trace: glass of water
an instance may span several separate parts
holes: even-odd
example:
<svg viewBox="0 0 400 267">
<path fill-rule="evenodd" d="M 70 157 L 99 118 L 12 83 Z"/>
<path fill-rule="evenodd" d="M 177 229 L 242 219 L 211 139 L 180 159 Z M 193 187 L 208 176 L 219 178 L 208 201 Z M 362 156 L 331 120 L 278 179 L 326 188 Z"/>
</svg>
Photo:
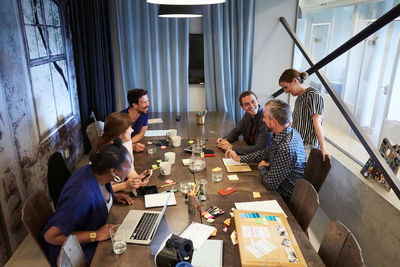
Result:
<svg viewBox="0 0 400 267">
<path fill-rule="evenodd" d="M 112 242 L 113 248 L 114 253 L 118 255 L 121 254 L 123 254 L 126 250 L 127 248 L 126 237 L 124 229 L 122 229 L 120 224 L 115 224 L 117 225 L 114 225 L 109 229 L 110 233 L 110 237 Z"/>
</svg>

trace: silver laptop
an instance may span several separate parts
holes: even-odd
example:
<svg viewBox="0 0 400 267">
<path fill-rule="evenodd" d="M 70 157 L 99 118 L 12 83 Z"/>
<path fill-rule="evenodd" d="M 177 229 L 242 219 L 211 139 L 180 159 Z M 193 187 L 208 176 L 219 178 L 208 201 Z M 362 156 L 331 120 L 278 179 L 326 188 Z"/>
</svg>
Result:
<svg viewBox="0 0 400 267">
<path fill-rule="evenodd" d="M 173 193 L 174 186 L 172 188 L 161 212 L 159 211 L 137 210 L 130 210 L 121 225 L 121 228 L 124 229 L 127 235 L 127 243 L 139 244 L 144 245 L 149 245 L 152 241 L 167 207 L 169 199 Z"/>
</svg>

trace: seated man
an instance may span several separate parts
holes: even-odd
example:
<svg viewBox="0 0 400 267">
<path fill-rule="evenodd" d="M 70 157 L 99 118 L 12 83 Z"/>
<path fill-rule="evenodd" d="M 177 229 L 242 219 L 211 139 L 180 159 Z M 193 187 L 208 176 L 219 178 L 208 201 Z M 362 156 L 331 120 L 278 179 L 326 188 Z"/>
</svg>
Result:
<svg viewBox="0 0 400 267">
<path fill-rule="evenodd" d="M 145 149 L 145 145 L 140 143 L 144 136 L 147 129 L 149 116 L 148 112 L 150 104 L 149 103 L 149 99 L 146 90 L 136 88 L 128 91 L 127 99 L 130 106 L 120 112 L 128 114 L 132 121 L 132 127 L 133 131 L 131 135 L 133 150 L 137 152 L 141 152 Z"/>
<path fill-rule="evenodd" d="M 258 167 L 262 184 L 269 190 L 273 190 L 278 192 L 287 203 L 290 199 L 297 179 L 303 178 L 304 171 L 306 164 L 306 156 L 302 138 L 298 132 L 290 126 L 291 113 L 290 106 L 284 101 L 274 99 L 267 102 L 264 113 L 264 121 L 269 130 L 274 133 L 271 145 L 269 148 L 239 157 L 233 150 L 227 150 L 226 157 L 230 156 L 233 160 L 248 163 L 259 163 Z"/>
<path fill-rule="evenodd" d="M 237 126 L 229 132 L 226 137 L 217 139 L 218 147 L 224 150 L 231 149 L 240 155 L 247 154 L 260 150 L 262 150 L 268 147 L 270 143 L 272 132 L 267 131 L 265 124 L 263 122 L 263 108 L 259 104 L 257 97 L 253 92 L 245 91 L 239 97 L 239 101 L 242 108 L 246 113 Z M 248 146 L 243 146 L 231 145 L 231 142 L 237 141 L 240 135 L 242 135 L 244 140 Z"/>
</svg>

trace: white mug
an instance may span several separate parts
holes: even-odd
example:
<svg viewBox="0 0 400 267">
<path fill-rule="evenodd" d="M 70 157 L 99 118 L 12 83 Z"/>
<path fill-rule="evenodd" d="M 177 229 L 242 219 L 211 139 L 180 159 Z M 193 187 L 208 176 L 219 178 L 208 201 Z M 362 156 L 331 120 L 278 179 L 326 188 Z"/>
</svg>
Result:
<svg viewBox="0 0 400 267">
<path fill-rule="evenodd" d="M 172 145 L 175 147 L 180 147 L 181 145 L 181 139 L 183 139 L 179 136 L 175 136 L 173 137 L 172 138 Z"/>
<path fill-rule="evenodd" d="M 170 175 L 171 173 L 171 163 L 169 162 L 162 162 L 160 163 L 161 173 L 163 175 Z"/>
<path fill-rule="evenodd" d="M 176 153 L 174 152 L 168 152 L 164 154 L 165 158 L 165 161 L 170 162 L 168 163 L 174 164 L 175 162 Z"/>
<path fill-rule="evenodd" d="M 173 136 L 177 136 L 177 129 L 171 129 L 169 130 L 168 130 L 167 134 L 169 137 L 170 138 L 175 137 Z"/>
</svg>

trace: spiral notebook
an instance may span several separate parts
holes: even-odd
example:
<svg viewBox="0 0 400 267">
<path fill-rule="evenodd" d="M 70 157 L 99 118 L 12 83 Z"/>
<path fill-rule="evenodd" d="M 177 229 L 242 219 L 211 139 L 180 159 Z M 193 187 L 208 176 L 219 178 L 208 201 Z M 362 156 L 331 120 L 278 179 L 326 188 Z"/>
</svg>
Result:
<svg viewBox="0 0 400 267">
<path fill-rule="evenodd" d="M 203 244 L 199 249 L 194 251 L 192 260 L 191 264 L 195 267 L 207 267 L 211 266 L 216 267 L 223 266 L 223 240 L 206 240 Z"/>
</svg>

